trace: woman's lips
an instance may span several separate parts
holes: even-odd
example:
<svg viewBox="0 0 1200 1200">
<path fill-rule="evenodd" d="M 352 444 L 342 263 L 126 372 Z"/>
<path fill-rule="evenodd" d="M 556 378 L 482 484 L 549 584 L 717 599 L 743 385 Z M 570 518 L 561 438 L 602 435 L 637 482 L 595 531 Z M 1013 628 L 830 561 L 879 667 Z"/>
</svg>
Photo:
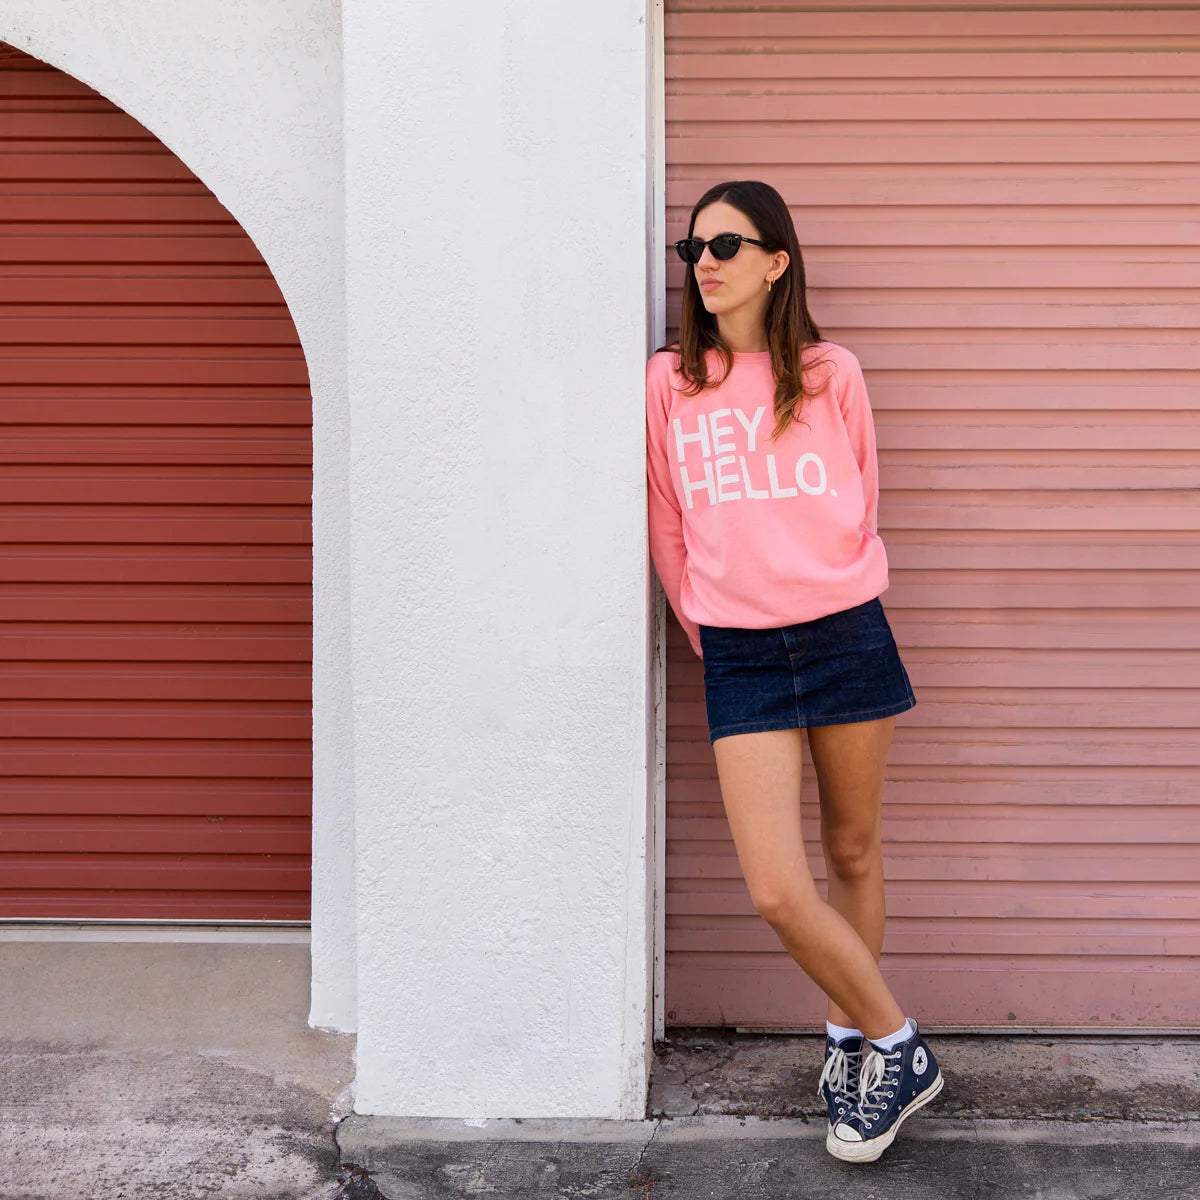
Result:
<svg viewBox="0 0 1200 1200">
<path fill-rule="evenodd" d="M 705 291 L 711 291 L 722 285 L 722 280 L 704 280 L 700 285 L 701 289 Z"/>
</svg>

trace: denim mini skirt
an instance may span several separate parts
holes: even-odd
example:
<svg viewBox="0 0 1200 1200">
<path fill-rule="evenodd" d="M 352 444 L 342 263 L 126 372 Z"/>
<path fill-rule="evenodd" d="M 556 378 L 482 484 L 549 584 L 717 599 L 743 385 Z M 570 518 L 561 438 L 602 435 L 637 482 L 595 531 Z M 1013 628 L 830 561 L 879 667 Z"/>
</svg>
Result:
<svg viewBox="0 0 1200 1200">
<path fill-rule="evenodd" d="M 732 734 L 870 721 L 895 715 L 915 706 L 916 700 L 879 598 L 811 621 L 776 628 L 752 629 L 700 626 L 706 708 L 710 741 Z"/>
</svg>

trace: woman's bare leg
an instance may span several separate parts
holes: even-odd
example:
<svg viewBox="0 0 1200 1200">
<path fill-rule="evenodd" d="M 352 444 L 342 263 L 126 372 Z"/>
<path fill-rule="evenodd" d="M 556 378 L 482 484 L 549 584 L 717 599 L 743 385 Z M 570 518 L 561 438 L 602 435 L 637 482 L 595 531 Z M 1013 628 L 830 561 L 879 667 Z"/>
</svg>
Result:
<svg viewBox="0 0 1200 1200">
<path fill-rule="evenodd" d="M 902 1027 L 905 1018 L 881 976 L 874 954 L 846 919 L 820 897 L 808 867 L 801 830 L 800 799 L 802 735 L 797 729 L 724 736 L 713 743 L 724 804 L 742 869 L 757 911 L 770 923 L 793 958 L 867 1037 L 882 1038 Z"/>
<path fill-rule="evenodd" d="M 817 776 L 821 815 L 821 840 L 827 869 L 828 903 L 852 925 L 878 962 L 882 946 L 886 916 L 881 841 L 881 807 L 886 761 L 894 729 L 895 717 L 882 720 L 812 728 L 808 732 L 809 746 Z M 849 1014 L 831 998 L 827 1018 L 835 1024 L 855 1026 Z M 888 1033 L 900 1027 L 900 1021 Z"/>
</svg>

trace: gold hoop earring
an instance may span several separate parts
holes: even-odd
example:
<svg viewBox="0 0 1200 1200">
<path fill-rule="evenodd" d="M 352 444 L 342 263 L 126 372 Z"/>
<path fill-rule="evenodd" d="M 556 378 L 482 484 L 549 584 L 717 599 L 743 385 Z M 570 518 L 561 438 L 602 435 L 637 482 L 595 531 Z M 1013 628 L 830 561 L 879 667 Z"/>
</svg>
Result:
<svg viewBox="0 0 1200 1200">
<path fill-rule="evenodd" d="M 768 277 L 766 281 L 767 283 L 767 290 L 769 294 L 773 283 L 773 278 Z"/>
</svg>

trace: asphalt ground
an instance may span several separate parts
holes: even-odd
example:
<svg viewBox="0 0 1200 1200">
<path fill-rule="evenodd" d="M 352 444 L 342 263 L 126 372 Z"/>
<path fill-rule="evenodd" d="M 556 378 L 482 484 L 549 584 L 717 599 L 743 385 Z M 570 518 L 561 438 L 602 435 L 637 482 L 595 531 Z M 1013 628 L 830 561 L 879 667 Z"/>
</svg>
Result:
<svg viewBox="0 0 1200 1200">
<path fill-rule="evenodd" d="M 575 1122 L 488 1122 L 484 1127 L 464 1128 L 463 1123 L 350 1117 L 338 1129 L 342 1161 L 357 1165 L 376 1192 L 387 1200 L 443 1200 L 447 1197 L 537 1200 L 566 1197 L 594 1200 L 889 1200 L 1161 1200 L 1193 1200 L 1200 1195 L 1200 1123 L 1063 1122 L 945 1119 L 921 1115 L 906 1122 L 897 1140 L 877 1163 L 852 1165 L 835 1160 L 824 1150 L 824 1122 L 704 1116 L 635 1123 Z"/>
</svg>

